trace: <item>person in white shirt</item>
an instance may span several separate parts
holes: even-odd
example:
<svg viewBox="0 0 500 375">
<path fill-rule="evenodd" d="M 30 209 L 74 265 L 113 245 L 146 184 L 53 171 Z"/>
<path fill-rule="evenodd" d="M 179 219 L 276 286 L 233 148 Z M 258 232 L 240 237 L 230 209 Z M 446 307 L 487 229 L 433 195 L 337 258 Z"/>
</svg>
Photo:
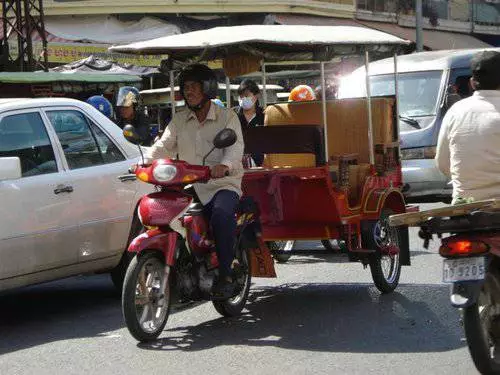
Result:
<svg viewBox="0 0 500 375">
<path fill-rule="evenodd" d="M 439 135 L 435 160 L 438 168 L 451 179 L 453 187 L 453 204 L 495 198 L 500 196 L 500 52 L 485 50 L 475 55 L 471 62 L 472 76 L 470 82 L 475 91 L 473 95 L 454 104 L 448 111 L 443 120 Z"/>
<path fill-rule="evenodd" d="M 237 140 L 235 144 L 222 150 L 218 149 L 212 151 L 206 160 L 206 165 L 211 166 L 211 180 L 207 183 L 193 183 L 194 190 L 204 207 L 214 234 L 219 264 L 219 279 L 213 290 L 214 298 L 225 299 L 232 297 L 235 292 L 235 285 L 232 278 L 232 264 L 235 256 L 234 251 L 236 224 L 236 212 L 241 194 L 241 184 L 243 173 L 242 161 L 244 145 L 240 122 L 235 112 L 230 109 L 220 107 L 212 102 L 217 93 L 218 85 L 215 73 L 205 65 L 195 63 L 185 68 L 180 74 L 179 83 L 181 93 L 188 107 L 176 113 L 160 139 L 150 148 L 146 157 L 147 164 L 157 158 L 177 156 L 190 164 L 201 165 L 204 157 L 212 149 L 214 136 L 223 129 L 230 128 L 236 132 Z"/>
</svg>

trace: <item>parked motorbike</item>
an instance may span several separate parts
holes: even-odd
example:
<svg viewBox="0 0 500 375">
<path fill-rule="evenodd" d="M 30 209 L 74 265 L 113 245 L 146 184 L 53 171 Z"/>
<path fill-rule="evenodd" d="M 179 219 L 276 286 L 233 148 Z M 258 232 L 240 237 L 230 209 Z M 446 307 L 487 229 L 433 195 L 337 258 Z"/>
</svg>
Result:
<svg viewBox="0 0 500 375">
<path fill-rule="evenodd" d="M 464 329 L 469 351 L 477 370 L 483 374 L 500 374 L 500 211 L 494 207 L 497 203 L 490 202 L 481 207 L 481 203 L 469 205 L 451 207 L 446 208 L 441 211 L 435 209 L 426 219 L 418 224 L 421 228 L 419 234 L 423 241 L 426 249 L 435 234 L 441 239 L 440 254 L 443 258 L 443 282 L 451 284 L 450 298 L 452 306 L 461 309 Z"/>
<path fill-rule="evenodd" d="M 142 197 L 138 207 L 138 217 L 147 230 L 131 241 L 128 250 L 136 254 L 127 270 L 123 287 L 122 306 L 125 322 L 132 336 L 141 342 L 156 339 L 160 334 L 166 325 L 174 295 L 185 301 L 212 300 L 215 309 L 224 316 L 234 316 L 239 314 L 246 304 L 251 282 L 251 266 L 249 249 L 258 247 L 256 238 L 260 232 L 257 207 L 250 198 L 242 198 L 237 213 L 236 258 L 233 264 L 237 286 L 235 296 L 226 300 L 214 300 L 211 291 L 218 278 L 218 262 L 215 243 L 201 204 L 195 196 L 189 194 L 185 189 L 188 184 L 208 182 L 210 178 L 210 168 L 206 166 L 191 165 L 181 160 L 162 159 L 154 161 L 150 166 L 138 166 L 134 172 L 140 181 L 156 185 L 157 191 Z M 215 136 L 213 150 L 229 147 L 236 142 L 236 133 L 230 129 L 224 129 Z M 125 138 L 136 145 L 142 141 L 140 136 L 131 125 L 126 125 L 123 131 Z"/>
</svg>

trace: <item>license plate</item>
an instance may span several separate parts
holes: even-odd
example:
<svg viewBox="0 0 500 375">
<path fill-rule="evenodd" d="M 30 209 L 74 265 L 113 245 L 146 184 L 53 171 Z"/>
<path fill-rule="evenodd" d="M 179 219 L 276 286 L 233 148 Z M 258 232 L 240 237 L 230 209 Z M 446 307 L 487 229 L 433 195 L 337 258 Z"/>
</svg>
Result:
<svg viewBox="0 0 500 375">
<path fill-rule="evenodd" d="M 455 259 L 445 259 L 443 262 L 443 282 L 450 283 L 461 281 L 474 280 L 483 280 L 485 277 L 485 257 L 469 257 L 471 258 Z"/>
</svg>

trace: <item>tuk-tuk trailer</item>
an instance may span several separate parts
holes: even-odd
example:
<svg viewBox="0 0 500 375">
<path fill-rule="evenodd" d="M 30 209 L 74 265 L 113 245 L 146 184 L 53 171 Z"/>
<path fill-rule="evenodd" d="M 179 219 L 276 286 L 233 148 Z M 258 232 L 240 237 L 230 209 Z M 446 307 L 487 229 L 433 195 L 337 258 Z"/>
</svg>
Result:
<svg viewBox="0 0 500 375">
<path fill-rule="evenodd" d="M 370 57 L 394 56 L 395 72 L 394 79 L 397 88 L 397 55 L 408 42 L 385 33 L 364 28 L 341 26 L 307 26 L 251 25 L 247 26 L 221 27 L 110 48 L 117 52 L 143 54 L 169 54 L 171 93 L 174 102 L 175 71 L 188 63 L 222 59 L 227 76 L 234 77 L 258 70 L 262 71 L 263 101 L 266 105 L 266 72 L 272 66 L 285 67 L 315 64 L 321 72 L 322 101 L 280 103 L 267 106 L 265 113 L 265 125 L 245 130 L 245 154 L 264 154 L 264 164 L 260 167 L 246 166 L 242 186 L 245 195 L 253 198 L 259 206 L 263 241 L 306 240 L 321 240 L 329 251 L 343 254 L 349 261 L 358 261 L 370 267 L 375 285 L 383 293 L 391 292 L 398 284 L 402 265 L 410 265 L 408 228 L 403 226 L 395 228 L 388 225 L 388 215 L 408 212 L 402 192 L 403 186 L 399 144 L 397 95 L 384 97 L 371 97 L 367 78 L 367 98 L 332 100 L 325 100 L 325 65 L 338 56 L 364 55 L 367 76 Z M 252 275 L 258 277 L 274 276 L 274 269 L 269 270 L 270 253 L 259 248 L 252 252 Z"/>
</svg>

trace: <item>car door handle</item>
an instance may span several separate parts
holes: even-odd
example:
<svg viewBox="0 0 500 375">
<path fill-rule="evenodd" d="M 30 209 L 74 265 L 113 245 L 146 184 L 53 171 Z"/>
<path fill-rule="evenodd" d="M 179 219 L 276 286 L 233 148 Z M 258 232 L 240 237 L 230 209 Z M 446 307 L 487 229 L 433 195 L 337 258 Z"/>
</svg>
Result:
<svg viewBox="0 0 500 375">
<path fill-rule="evenodd" d="M 73 187 L 71 186 L 62 185 L 58 185 L 54 190 L 55 195 L 56 194 L 65 193 L 72 193 L 73 191 Z"/>
<path fill-rule="evenodd" d="M 136 175 L 134 174 L 126 174 L 118 176 L 118 178 L 121 182 L 134 181 L 136 180 Z"/>
</svg>

